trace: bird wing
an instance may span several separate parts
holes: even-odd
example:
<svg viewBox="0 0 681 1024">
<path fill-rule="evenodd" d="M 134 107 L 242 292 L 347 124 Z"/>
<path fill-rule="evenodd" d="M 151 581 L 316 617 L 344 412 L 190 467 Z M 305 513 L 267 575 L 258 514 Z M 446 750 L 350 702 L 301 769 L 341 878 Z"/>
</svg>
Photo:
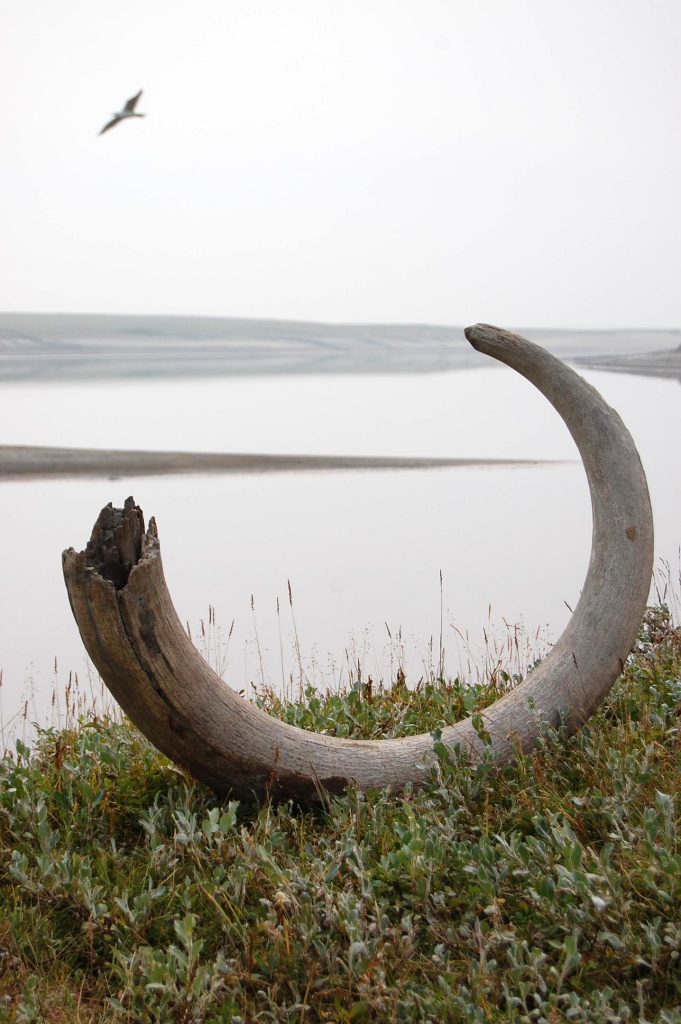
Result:
<svg viewBox="0 0 681 1024">
<path fill-rule="evenodd" d="M 132 112 L 142 94 L 142 89 L 137 94 L 128 100 L 123 108 L 124 112 Z"/>
<path fill-rule="evenodd" d="M 117 124 L 121 119 L 119 116 L 114 116 L 113 119 L 108 122 L 101 130 L 98 134 L 100 135 L 104 133 Z"/>
</svg>

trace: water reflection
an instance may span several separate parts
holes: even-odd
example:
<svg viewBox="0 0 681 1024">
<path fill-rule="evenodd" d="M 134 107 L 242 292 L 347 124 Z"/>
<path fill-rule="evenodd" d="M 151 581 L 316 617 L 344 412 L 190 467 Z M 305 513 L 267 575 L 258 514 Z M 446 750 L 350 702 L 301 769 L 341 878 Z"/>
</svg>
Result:
<svg viewBox="0 0 681 1024">
<path fill-rule="evenodd" d="M 446 670 L 453 675 L 469 657 L 462 635 L 469 634 L 474 657 L 479 660 L 490 604 L 494 621 L 523 622 L 530 633 L 557 636 L 577 600 L 587 567 L 591 529 L 589 497 L 581 465 L 571 462 L 551 466 L 414 471 L 295 473 L 272 476 L 231 476 L 39 481 L 0 484 L 6 547 L 0 589 L 2 703 L 5 720 L 32 686 L 35 714 L 48 714 L 55 655 L 62 684 L 72 668 L 83 678 L 85 657 L 65 597 L 60 561 L 62 547 L 84 545 L 100 506 L 133 493 L 147 514 L 157 515 L 169 586 L 180 616 L 198 637 L 213 605 L 222 634 L 207 639 L 224 663 L 226 679 L 239 690 L 252 683 L 297 686 L 301 676 L 318 685 L 337 683 L 358 670 L 376 680 L 393 676 L 398 663 L 412 680 L 436 667 L 439 659 L 442 571 L 442 629 Z M 404 377 L 275 378 L 73 387 L 15 387 L 2 389 L 1 424 L 5 443 L 256 451 L 442 455 L 574 459 L 576 452 L 563 424 L 541 396 L 509 370 L 496 370 Z M 681 425 L 676 383 L 594 373 L 587 377 L 621 413 L 639 445 L 651 488 L 656 519 L 657 554 L 676 563 L 681 482 L 673 452 Z M 301 654 L 299 663 L 287 583 L 290 579 Z"/>
</svg>

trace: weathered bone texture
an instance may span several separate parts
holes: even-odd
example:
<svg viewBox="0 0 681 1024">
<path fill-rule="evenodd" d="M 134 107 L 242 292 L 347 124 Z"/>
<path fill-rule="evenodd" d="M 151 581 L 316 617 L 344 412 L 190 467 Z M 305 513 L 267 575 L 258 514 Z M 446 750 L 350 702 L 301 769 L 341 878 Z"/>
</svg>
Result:
<svg viewBox="0 0 681 1024">
<path fill-rule="evenodd" d="M 426 779 L 433 756 L 433 740 L 429 733 L 395 740 L 359 741 L 319 735 L 284 724 L 261 711 L 231 690 L 200 657 L 178 619 L 165 584 L 155 520 L 145 534 L 142 510 L 129 498 L 124 509 L 103 508 L 85 552 L 64 551 L 64 575 L 73 612 L 89 655 L 120 706 L 157 747 L 219 793 L 270 795 L 316 803 L 321 791 L 340 792 L 351 782 L 362 789 L 419 785 Z M 645 477 L 635 446 L 622 421 L 593 388 L 563 363 L 527 340 L 489 325 L 467 328 L 466 337 L 476 349 L 503 362 L 528 378 L 551 402 L 567 424 L 581 454 L 590 486 L 593 512 L 592 553 L 582 595 L 566 629 L 546 658 L 531 672 L 525 682 L 485 711 L 483 718 L 495 759 L 501 764 L 511 760 L 517 747 L 531 750 L 545 725 L 574 731 L 594 712 L 617 678 L 637 636 L 650 587 L 653 553 L 652 515 Z M 480 757 L 485 747 L 469 719 L 443 729 L 442 743 Z"/>
</svg>

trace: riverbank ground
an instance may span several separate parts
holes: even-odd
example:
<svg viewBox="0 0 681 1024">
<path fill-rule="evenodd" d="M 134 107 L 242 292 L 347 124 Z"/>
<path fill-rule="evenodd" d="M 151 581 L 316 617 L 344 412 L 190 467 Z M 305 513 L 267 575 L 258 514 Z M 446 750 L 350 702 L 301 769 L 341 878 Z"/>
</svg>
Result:
<svg viewBox="0 0 681 1024">
<path fill-rule="evenodd" d="M 482 685 L 435 681 L 409 690 L 400 678 L 391 689 L 377 691 L 367 680 L 343 695 L 308 692 L 296 703 L 261 695 L 265 709 L 299 726 L 360 738 L 431 731 L 440 760 L 429 786 L 418 793 L 351 792 L 306 813 L 288 804 L 251 806 L 218 800 L 153 749 L 129 723 L 91 717 L 74 729 L 44 731 L 34 750 L 21 744 L 0 763 L 0 1021 L 134 1022 L 408 1021 L 609 1022 L 635 1020 L 675 1024 L 681 1017 L 681 633 L 660 608 L 648 612 L 638 643 L 611 695 L 587 726 L 570 741 L 548 732 L 539 750 L 501 771 L 488 762 L 473 766 L 438 747 L 438 728 L 480 710 L 517 682 L 500 665 Z"/>
</svg>

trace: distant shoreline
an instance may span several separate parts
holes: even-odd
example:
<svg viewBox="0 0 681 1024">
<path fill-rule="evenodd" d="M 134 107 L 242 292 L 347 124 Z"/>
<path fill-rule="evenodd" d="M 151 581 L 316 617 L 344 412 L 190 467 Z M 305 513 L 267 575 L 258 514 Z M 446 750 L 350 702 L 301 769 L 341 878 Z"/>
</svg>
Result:
<svg viewBox="0 0 681 1024">
<path fill-rule="evenodd" d="M 623 373 L 632 375 L 651 376 L 667 379 L 675 379 L 681 382 L 681 346 L 675 349 L 623 355 L 598 355 L 582 357 L 576 360 L 577 365 L 586 369 Z"/>
<path fill-rule="evenodd" d="M 442 468 L 531 466 L 555 464 L 557 460 L 484 458 L 455 458 L 288 455 L 233 453 L 166 452 L 46 447 L 42 446 L 0 446 L 0 481 L 71 477 L 102 477 L 166 475 L 188 473 L 258 473 L 345 470 L 408 470 Z"/>
<path fill-rule="evenodd" d="M 384 324 L 355 324 L 206 317 L 120 316 L 89 314 L 40 314 L 0 313 L 0 384 L 77 383 L 123 381 L 134 382 L 258 375 L 439 373 L 444 371 L 488 367 L 496 364 L 470 348 L 461 327 L 420 323 Z M 520 333 L 567 362 L 620 371 L 681 378 L 681 331 L 677 329 L 617 329 L 611 330 L 519 329 Z"/>
</svg>

